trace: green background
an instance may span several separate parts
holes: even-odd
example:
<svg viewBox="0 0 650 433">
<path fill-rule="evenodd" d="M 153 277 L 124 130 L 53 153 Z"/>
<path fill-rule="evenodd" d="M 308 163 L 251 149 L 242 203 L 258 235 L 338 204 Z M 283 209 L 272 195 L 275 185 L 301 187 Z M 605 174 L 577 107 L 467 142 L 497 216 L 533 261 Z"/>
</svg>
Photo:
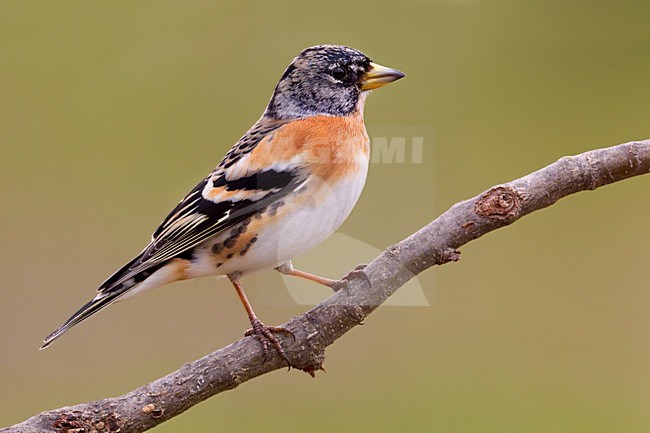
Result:
<svg viewBox="0 0 650 433">
<path fill-rule="evenodd" d="M 124 393 L 239 338 L 249 323 L 227 281 L 210 279 L 175 284 L 103 311 L 40 353 L 41 339 L 93 295 L 95 287 L 145 245 L 150 233 L 187 190 L 212 169 L 227 150 L 260 115 L 280 74 L 301 48 L 321 43 L 340 43 L 359 48 L 380 63 L 403 70 L 408 78 L 371 94 L 366 107 L 367 128 L 400 135 L 425 131 L 423 164 L 372 164 L 364 195 L 340 232 L 380 249 L 409 235 L 454 203 L 549 164 L 562 156 L 650 136 L 650 3 L 638 1 L 461 0 L 344 2 L 76 1 L 19 1 L 0 1 L 0 163 L 2 168 L 0 220 L 0 425 L 10 425 L 43 410 Z M 157 428 L 157 432 L 285 431 L 591 432 L 650 432 L 649 177 L 640 177 L 570 198 L 463 247 L 463 261 L 427 271 L 418 279 L 432 307 L 384 307 L 329 349 L 324 373 L 314 380 L 300 372 L 276 371 L 209 400 Z M 292 302 L 278 275 L 268 272 L 247 279 L 258 314 L 267 324 L 279 324 L 309 308 Z M 307 270 L 333 277 L 339 272 L 327 260 L 306 266 Z M 337 256 L 337 249 L 325 245 L 316 254 Z M 351 257 L 342 270 L 369 258 Z"/>
</svg>

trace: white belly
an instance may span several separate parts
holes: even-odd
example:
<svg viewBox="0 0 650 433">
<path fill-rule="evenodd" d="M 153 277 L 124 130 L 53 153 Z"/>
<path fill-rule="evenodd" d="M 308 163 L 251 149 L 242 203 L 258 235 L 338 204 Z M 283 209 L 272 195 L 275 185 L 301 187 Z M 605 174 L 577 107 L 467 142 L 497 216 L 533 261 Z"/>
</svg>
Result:
<svg viewBox="0 0 650 433">
<path fill-rule="evenodd" d="M 274 268 L 310 250 L 321 243 L 336 231 L 352 211 L 362 191 L 367 176 L 367 160 L 354 175 L 343 178 L 333 185 L 321 183 L 294 196 L 285 197 L 285 206 L 280 208 L 276 217 L 269 217 L 263 229 L 259 231 L 256 242 L 244 256 L 236 255 L 224 263 L 218 270 L 218 274 L 226 274 L 234 272 L 248 273 L 263 269 Z M 210 273 L 214 274 L 215 269 L 211 266 Z"/>
</svg>

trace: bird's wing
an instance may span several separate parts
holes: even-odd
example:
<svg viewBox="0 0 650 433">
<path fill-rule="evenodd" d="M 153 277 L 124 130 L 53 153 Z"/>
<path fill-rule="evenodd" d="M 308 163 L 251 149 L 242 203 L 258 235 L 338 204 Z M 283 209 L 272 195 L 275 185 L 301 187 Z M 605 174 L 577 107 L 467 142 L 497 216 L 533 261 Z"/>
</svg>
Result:
<svg viewBox="0 0 650 433">
<path fill-rule="evenodd" d="M 140 273 L 165 261 L 178 256 L 211 237 L 222 232 L 290 193 L 299 189 L 305 184 L 307 177 L 306 169 L 294 147 L 285 147 L 281 151 L 269 158 L 270 142 L 273 138 L 273 133 L 284 125 L 271 126 L 262 124 L 253 128 L 231 149 L 217 168 L 191 191 L 172 211 L 153 234 L 151 243 L 135 258 L 103 283 L 99 288 L 98 292 L 107 292 Z"/>
</svg>

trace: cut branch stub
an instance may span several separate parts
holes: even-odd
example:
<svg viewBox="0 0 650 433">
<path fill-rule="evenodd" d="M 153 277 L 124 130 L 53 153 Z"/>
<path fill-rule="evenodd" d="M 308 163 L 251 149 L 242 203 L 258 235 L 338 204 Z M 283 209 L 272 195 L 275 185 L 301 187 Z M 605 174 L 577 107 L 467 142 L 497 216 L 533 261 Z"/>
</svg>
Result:
<svg viewBox="0 0 650 433">
<path fill-rule="evenodd" d="M 510 186 L 496 186 L 482 194 L 475 203 L 474 212 L 479 216 L 502 221 L 509 223 L 515 221 L 519 216 L 521 212 L 521 194 Z"/>
</svg>

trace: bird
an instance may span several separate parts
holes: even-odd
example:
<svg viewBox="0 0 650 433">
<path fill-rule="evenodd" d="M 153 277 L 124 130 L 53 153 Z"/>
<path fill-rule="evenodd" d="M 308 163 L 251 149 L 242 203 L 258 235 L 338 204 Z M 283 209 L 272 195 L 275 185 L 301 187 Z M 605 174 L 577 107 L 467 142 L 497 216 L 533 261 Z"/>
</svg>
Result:
<svg viewBox="0 0 650 433">
<path fill-rule="evenodd" d="M 370 141 L 364 123 L 364 106 L 369 92 L 406 76 L 401 71 L 376 64 L 360 50 L 340 45 L 317 45 L 303 50 L 292 61 L 281 76 L 261 117 L 230 149 L 215 169 L 199 182 L 173 209 L 154 232 L 148 245 L 134 258 L 117 271 L 99 286 L 97 295 L 84 305 L 61 326 L 44 339 L 41 349 L 45 348 L 71 328 L 109 305 L 175 281 L 211 276 L 227 277 L 235 288 L 252 326 L 244 335 L 254 335 L 261 343 L 265 361 L 272 348 L 291 367 L 276 334 L 291 333 L 283 328 L 264 325 L 257 317 L 243 289 L 240 277 L 257 271 L 274 269 L 283 274 L 299 277 L 333 288 L 336 281 L 295 269 L 291 260 L 315 247 L 335 232 L 352 211 L 364 187 L 368 170 Z"/>
</svg>

